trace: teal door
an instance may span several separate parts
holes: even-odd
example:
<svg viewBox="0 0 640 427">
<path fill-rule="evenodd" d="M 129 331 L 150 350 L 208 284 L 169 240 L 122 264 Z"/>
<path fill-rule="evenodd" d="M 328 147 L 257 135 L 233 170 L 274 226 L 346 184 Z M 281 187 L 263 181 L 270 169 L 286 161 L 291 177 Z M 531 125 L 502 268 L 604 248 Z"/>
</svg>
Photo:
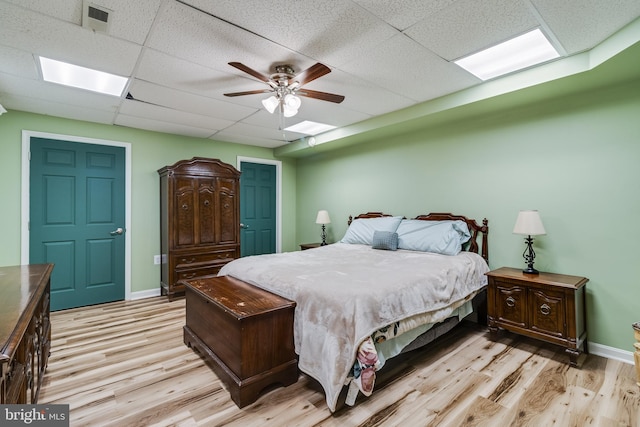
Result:
<svg viewBox="0 0 640 427">
<path fill-rule="evenodd" d="M 30 141 L 30 202 L 29 263 L 55 263 L 51 279 L 51 310 L 58 310 L 120 300 L 125 297 L 125 148 L 32 137 Z"/>
<path fill-rule="evenodd" d="M 241 162 L 240 167 L 242 173 L 240 183 L 241 253 L 242 257 L 246 256 L 272 253 L 276 252 L 276 165 Z"/>
</svg>

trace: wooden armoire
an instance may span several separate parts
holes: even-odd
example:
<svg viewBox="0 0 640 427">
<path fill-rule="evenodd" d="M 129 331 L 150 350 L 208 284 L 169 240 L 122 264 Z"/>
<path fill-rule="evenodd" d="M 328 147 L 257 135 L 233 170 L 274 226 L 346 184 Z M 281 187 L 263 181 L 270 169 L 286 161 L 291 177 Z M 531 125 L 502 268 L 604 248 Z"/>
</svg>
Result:
<svg viewBox="0 0 640 427">
<path fill-rule="evenodd" d="M 180 281 L 208 275 L 216 275 L 223 265 L 240 256 L 239 178 L 241 173 L 232 166 L 217 159 L 195 157 L 189 160 L 183 160 L 158 170 L 160 177 L 160 212 L 162 262 L 161 267 L 161 293 L 171 298 L 184 294 L 184 286 Z"/>
</svg>

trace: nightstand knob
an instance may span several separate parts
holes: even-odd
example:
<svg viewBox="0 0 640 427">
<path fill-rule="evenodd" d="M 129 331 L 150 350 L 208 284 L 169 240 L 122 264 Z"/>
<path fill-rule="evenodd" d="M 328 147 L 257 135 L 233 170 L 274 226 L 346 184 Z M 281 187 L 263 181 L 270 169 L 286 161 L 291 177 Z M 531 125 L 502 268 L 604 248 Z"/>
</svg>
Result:
<svg viewBox="0 0 640 427">
<path fill-rule="evenodd" d="M 506 302 L 507 306 L 512 307 L 514 307 L 516 302 L 514 298 L 510 296 L 507 299 L 506 297 Z"/>
<path fill-rule="evenodd" d="M 540 312 L 544 315 L 549 315 L 551 311 L 551 307 L 546 304 L 543 304 L 540 308 Z"/>
</svg>

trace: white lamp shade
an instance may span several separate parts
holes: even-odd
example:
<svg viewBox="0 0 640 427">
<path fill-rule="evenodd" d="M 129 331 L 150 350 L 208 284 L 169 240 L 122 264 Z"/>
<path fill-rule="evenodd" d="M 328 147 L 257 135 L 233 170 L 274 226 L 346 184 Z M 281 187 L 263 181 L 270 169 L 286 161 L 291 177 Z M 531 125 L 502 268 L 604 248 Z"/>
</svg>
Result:
<svg viewBox="0 0 640 427">
<path fill-rule="evenodd" d="M 286 94 L 284 98 L 284 103 L 285 105 L 293 110 L 297 110 L 301 107 L 301 102 L 300 98 L 292 94 Z"/>
<path fill-rule="evenodd" d="M 274 96 L 270 96 L 269 98 L 262 100 L 262 103 L 265 108 L 269 113 L 273 114 L 275 110 L 278 106 L 279 104 L 279 100 Z"/>
<path fill-rule="evenodd" d="M 295 116 L 298 112 L 298 110 L 296 109 L 294 109 L 286 105 L 283 105 L 283 113 L 284 117 L 291 117 Z"/>
<path fill-rule="evenodd" d="M 316 224 L 327 224 L 331 223 L 328 211 L 324 210 L 319 210 L 316 219 Z"/>
<path fill-rule="evenodd" d="M 519 212 L 513 231 L 514 234 L 529 235 L 547 235 L 545 230 L 539 214 L 537 210 L 524 210 Z"/>
</svg>

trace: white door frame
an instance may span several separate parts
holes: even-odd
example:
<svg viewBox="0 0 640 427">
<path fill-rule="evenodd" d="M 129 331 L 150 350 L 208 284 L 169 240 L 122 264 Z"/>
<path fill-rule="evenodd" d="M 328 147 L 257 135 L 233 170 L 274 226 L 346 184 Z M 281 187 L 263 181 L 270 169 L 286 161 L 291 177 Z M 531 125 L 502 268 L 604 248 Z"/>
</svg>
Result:
<svg viewBox="0 0 640 427">
<path fill-rule="evenodd" d="M 125 300 L 131 300 L 131 206 L 131 143 L 66 135 L 34 131 L 22 130 L 22 150 L 21 199 L 21 264 L 29 264 L 29 236 L 30 188 L 30 138 L 34 137 L 90 144 L 121 147 L 125 148 L 125 264 Z"/>
<path fill-rule="evenodd" d="M 239 156 L 237 156 L 237 169 L 241 172 L 241 162 L 246 162 L 260 164 L 275 165 L 276 169 L 276 253 L 280 253 L 282 250 L 282 196 L 281 198 L 282 190 L 282 162 L 277 160 L 273 160 L 258 158 Z"/>
</svg>

